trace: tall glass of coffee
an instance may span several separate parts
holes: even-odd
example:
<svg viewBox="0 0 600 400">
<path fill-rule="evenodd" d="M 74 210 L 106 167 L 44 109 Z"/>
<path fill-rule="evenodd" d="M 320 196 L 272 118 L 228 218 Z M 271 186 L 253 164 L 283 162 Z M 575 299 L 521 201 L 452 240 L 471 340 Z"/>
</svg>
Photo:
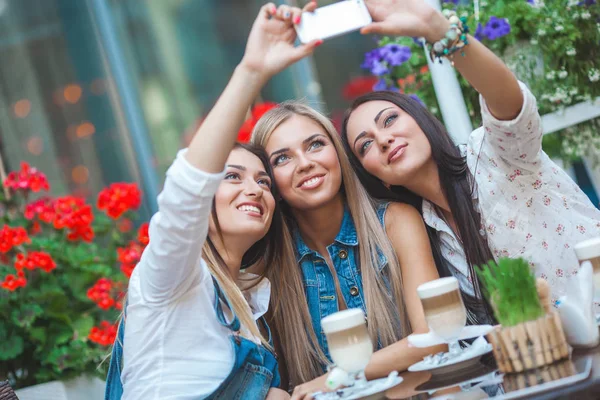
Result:
<svg viewBox="0 0 600 400">
<path fill-rule="evenodd" d="M 367 329 L 365 316 L 362 310 L 355 308 L 337 312 L 326 317 L 321 320 L 322 328 L 326 336 L 331 357 L 334 363 L 340 368 L 348 373 L 356 376 L 361 382 L 365 383 L 364 374 L 364 370 L 368 363 L 373 352 L 373 345 Z"/>
<path fill-rule="evenodd" d="M 421 300 L 426 320 L 431 331 L 446 342 L 449 346 L 450 354 L 454 356 L 459 354 L 461 350 L 458 340 L 460 334 L 466 323 L 467 317 L 466 310 L 461 295 L 457 279 L 453 277 L 447 277 L 428 282 L 419 286 L 417 289 L 418 294 Z"/>
</svg>

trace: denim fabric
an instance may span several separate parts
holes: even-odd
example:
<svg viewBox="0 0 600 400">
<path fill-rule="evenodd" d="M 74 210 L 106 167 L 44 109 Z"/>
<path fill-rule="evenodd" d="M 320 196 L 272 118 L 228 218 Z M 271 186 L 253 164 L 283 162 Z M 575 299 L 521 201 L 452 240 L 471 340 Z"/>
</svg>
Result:
<svg viewBox="0 0 600 400">
<path fill-rule="evenodd" d="M 319 345 L 329 360 L 331 360 L 325 335 L 321 326 L 321 319 L 333 313 L 339 311 L 334 279 L 324 257 L 309 248 L 302 239 L 297 229 L 294 236 L 297 261 L 302 269 L 304 285 L 313 326 Z M 340 230 L 333 243 L 326 247 L 338 277 L 341 293 L 348 308 L 361 308 L 366 315 L 366 306 L 359 263 L 359 246 L 356 229 L 349 211 L 346 207 Z M 383 203 L 377 207 L 377 213 L 381 224 L 384 226 L 385 213 L 389 203 Z M 379 272 L 387 265 L 387 258 L 380 253 L 379 258 Z M 384 273 L 384 279 L 387 283 L 387 277 Z"/>
<path fill-rule="evenodd" d="M 237 334 L 240 328 L 239 319 L 234 315 L 231 322 L 227 321 L 222 308 L 222 303 L 226 304 L 230 310 L 229 302 L 213 277 L 215 292 L 215 312 L 220 323 L 224 326 L 232 330 L 231 342 L 234 349 L 235 359 L 231 372 L 216 390 L 206 399 L 215 400 L 223 400 L 228 399 L 245 400 L 264 399 L 269 389 L 280 385 L 280 378 L 276 356 L 263 346 L 242 337 Z M 123 389 L 121 378 L 121 369 L 123 353 L 124 324 L 122 319 L 118 331 L 118 335 L 113 347 L 106 383 L 105 400 L 121 400 Z M 267 329 L 269 344 L 273 345 L 270 330 L 263 317 L 262 319 Z"/>
</svg>

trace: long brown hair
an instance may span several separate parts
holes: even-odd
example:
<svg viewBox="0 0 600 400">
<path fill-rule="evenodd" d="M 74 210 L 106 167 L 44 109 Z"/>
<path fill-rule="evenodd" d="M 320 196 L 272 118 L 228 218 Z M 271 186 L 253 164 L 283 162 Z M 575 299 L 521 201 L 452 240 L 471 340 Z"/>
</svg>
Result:
<svg viewBox="0 0 600 400">
<path fill-rule="evenodd" d="M 232 310 L 237 316 L 242 326 L 252 335 L 259 338 L 265 347 L 272 348 L 268 342 L 261 333 L 249 310 L 243 291 L 258 284 L 266 275 L 271 274 L 271 270 L 280 268 L 286 258 L 294 260 L 293 249 L 285 248 L 285 241 L 282 239 L 285 231 L 283 218 L 278 204 L 276 203 L 270 228 L 265 236 L 254 244 L 244 255 L 242 261 L 242 268 L 253 267 L 260 274 L 258 279 L 236 282 L 231 275 L 224 260 L 217 250 L 212 239 L 208 235 L 202 251 L 202 256 L 205 260 L 211 273 L 225 294 L 230 303 Z M 272 170 L 266 152 L 262 147 L 251 144 L 236 143 L 234 149 L 242 149 L 251 153 L 259 158 L 269 176 L 273 180 Z M 222 238 L 221 229 L 213 200 L 212 215 L 218 235 Z M 275 199 L 279 198 L 276 187 L 272 185 L 271 191 Z"/>
<path fill-rule="evenodd" d="M 472 267 L 485 264 L 494 258 L 485 237 L 480 234 L 481 224 L 481 216 L 474 208 L 472 198 L 473 185 L 465 157 L 462 156 L 459 149 L 453 142 L 445 127 L 424 107 L 409 96 L 391 91 L 379 91 L 366 94 L 356 99 L 347 111 L 343 121 L 341 138 L 346 152 L 356 173 L 371 196 L 382 199 L 405 202 L 411 204 L 421 211 L 423 198 L 401 186 L 392 186 L 388 188 L 384 183 L 365 169 L 354 154 L 348 141 L 347 125 L 351 114 L 358 106 L 371 101 L 386 101 L 395 105 L 412 117 L 423 131 L 431 147 L 433 159 L 438 169 L 441 187 L 450 207 L 452 215 L 457 224 L 459 236 L 463 245 L 473 284 L 475 297 L 462 292 L 463 298 L 469 311 L 469 322 L 477 324 L 494 322 L 493 313 L 489 304 L 481 292 L 481 282 Z M 437 231 L 427 225 L 432 251 L 440 277 L 453 276 L 442 254 L 440 241 Z"/>
<path fill-rule="evenodd" d="M 296 114 L 310 119 L 322 126 L 329 136 L 337 152 L 342 172 L 342 187 L 347 205 L 355 225 L 359 242 L 359 266 L 364 287 L 368 320 L 368 328 L 372 341 L 386 347 L 396 342 L 412 332 L 403 301 L 402 279 L 400 267 L 394 250 L 377 216 L 375 204 L 360 183 L 353 171 L 340 139 L 331 121 L 320 113 L 306 105 L 296 101 L 288 101 L 269 111 L 259 120 L 253 132 L 251 142 L 264 147 L 275 129 L 285 121 Z M 314 334 L 303 284 L 301 269 L 294 260 L 293 264 L 285 265 L 285 269 L 277 270 L 271 269 L 267 275 L 273 284 L 272 299 L 274 324 L 280 337 L 284 358 L 290 361 L 287 365 L 292 383 L 296 385 L 315 378 L 323 373 L 322 365 L 327 363 Z M 386 285 L 378 266 L 379 262 L 378 250 L 389 260 L 384 273 L 389 277 L 391 291 Z M 289 227 L 293 222 L 293 216 L 283 209 Z M 285 239 L 292 245 L 292 236 L 288 234 Z"/>
</svg>

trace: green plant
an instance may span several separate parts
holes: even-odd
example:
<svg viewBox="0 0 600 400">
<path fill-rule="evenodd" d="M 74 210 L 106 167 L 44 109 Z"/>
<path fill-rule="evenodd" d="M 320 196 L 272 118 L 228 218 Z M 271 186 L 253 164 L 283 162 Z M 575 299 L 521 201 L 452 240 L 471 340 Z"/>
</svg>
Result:
<svg viewBox="0 0 600 400">
<path fill-rule="evenodd" d="M 100 192 L 96 211 L 83 199 L 74 196 L 31 198 L 37 192 L 51 190 L 44 174 L 23 163 L 20 172 L 11 172 L 4 182 L 4 191 L 0 191 L 0 379 L 7 379 L 17 388 L 59 379 L 66 379 L 87 373 L 105 376 L 106 363 L 98 369 L 116 334 L 115 323 L 121 311 L 121 300 L 130 274 L 147 240 L 147 234 L 144 226 L 138 239 L 132 228 L 133 211 L 141 204 L 141 193 L 135 184 L 114 184 Z"/>
<path fill-rule="evenodd" d="M 466 17 L 473 35 L 503 59 L 521 81 L 526 83 L 537 98 L 539 111 L 542 115 L 558 111 L 575 104 L 600 97 L 600 4 L 592 0 L 528 0 L 480 1 L 479 17 L 477 21 L 472 0 L 447 0 L 442 3 L 444 9 L 455 9 L 460 17 Z M 430 74 L 422 69 L 428 64 L 421 43 L 417 40 L 383 37 L 379 43 L 380 49 L 391 44 L 407 46 L 412 53 L 411 58 L 400 64 L 384 57 L 375 57 L 369 52 L 363 65 L 381 79 L 374 89 L 396 89 L 418 96 L 429 110 L 441 118 L 434 90 L 430 82 Z M 566 162 L 574 161 L 587 154 L 591 146 L 600 149 L 600 119 L 597 118 L 543 137 L 543 148 L 550 156 L 562 158 Z M 481 125 L 479 95 L 461 76 L 459 80 L 467 107 L 474 127 Z M 413 83 L 406 84 L 407 79 Z"/>
<path fill-rule="evenodd" d="M 496 263 L 492 260 L 486 265 L 476 268 L 476 272 L 483 284 L 484 293 L 489 300 L 499 323 L 506 327 L 513 326 L 528 321 L 534 320 L 544 315 L 544 311 L 540 302 L 536 286 L 536 279 L 527 261 L 521 258 L 516 259 L 502 258 Z"/>
</svg>

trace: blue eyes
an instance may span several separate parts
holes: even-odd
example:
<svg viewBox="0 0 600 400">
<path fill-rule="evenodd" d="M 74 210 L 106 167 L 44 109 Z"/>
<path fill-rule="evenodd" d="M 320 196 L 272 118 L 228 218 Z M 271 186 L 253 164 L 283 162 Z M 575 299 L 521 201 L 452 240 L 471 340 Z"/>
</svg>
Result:
<svg viewBox="0 0 600 400">
<path fill-rule="evenodd" d="M 371 139 L 365 139 L 367 140 L 363 141 L 359 148 L 359 153 L 361 156 L 364 155 L 373 142 L 373 140 Z M 383 120 L 383 127 L 386 128 L 390 126 L 395 120 L 398 116 L 398 114 L 392 114 L 388 116 Z"/>
<path fill-rule="evenodd" d="M 393 114 L 389 116 L 384 120 L 384 127 L 388 127 L 397 117 L 397 115 L 395 114 Z"/>
<path fill-rule="evenodd" d="M 317 150 L 325 146 L 326 145 L 325 141 L 318 139 L 310 143 L 307 149 L 307 151 Z M 273 159 L 272 163 L 275 168 L 284 162 L 290 159 L 289 155 L 283 154 L 282 154 Z"/>
</svg>

